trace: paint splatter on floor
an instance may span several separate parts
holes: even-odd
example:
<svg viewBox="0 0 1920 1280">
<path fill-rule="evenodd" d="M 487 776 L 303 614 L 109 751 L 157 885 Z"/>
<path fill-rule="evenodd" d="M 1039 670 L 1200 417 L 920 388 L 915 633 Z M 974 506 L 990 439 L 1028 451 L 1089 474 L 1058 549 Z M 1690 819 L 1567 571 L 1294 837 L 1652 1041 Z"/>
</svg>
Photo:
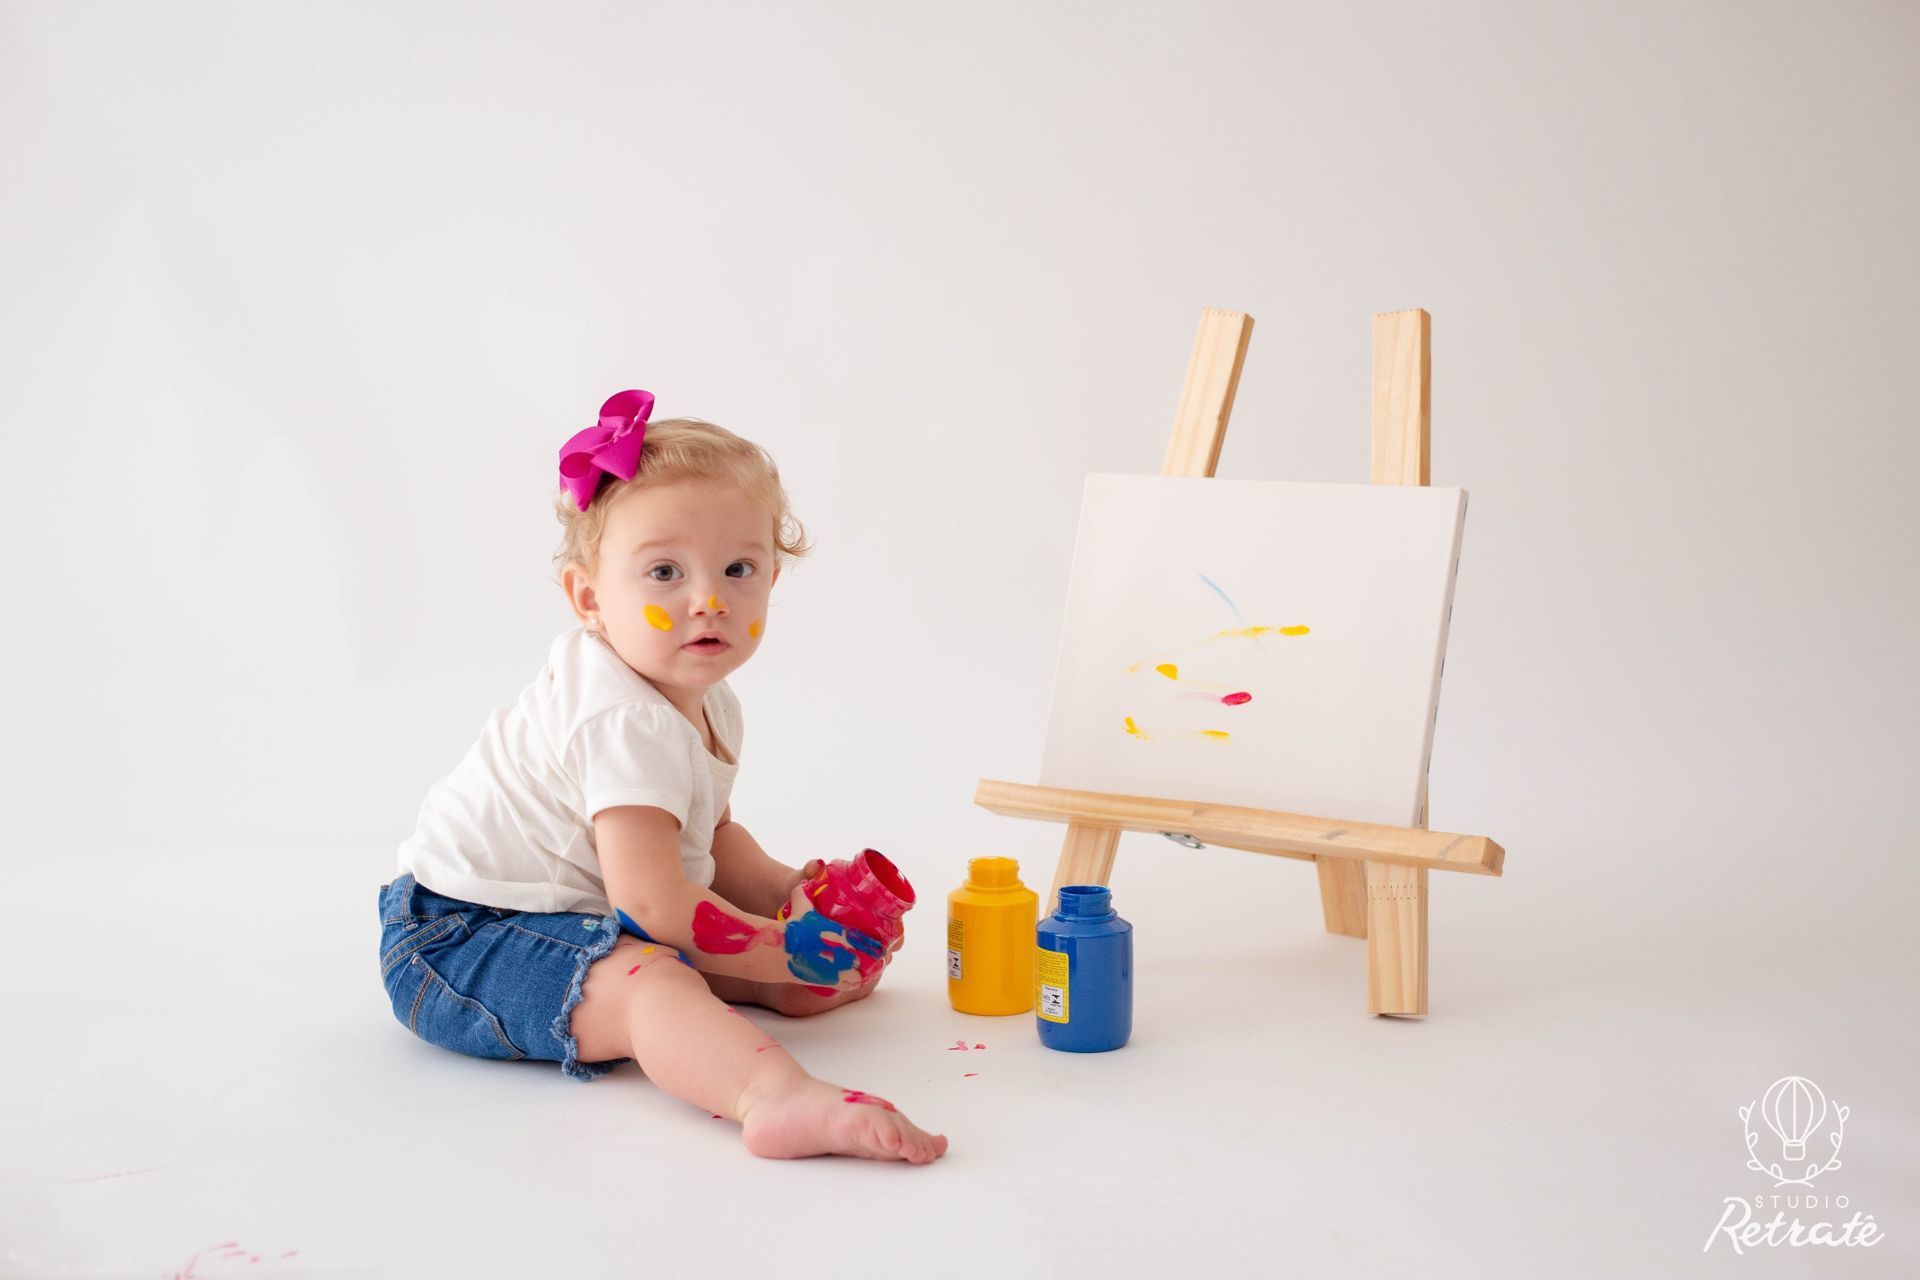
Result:
<svg viewBox="0 0 1920 1280">
<path fill-rule="evenodd" d="M 170 1280 L 208 1280 L 197 1270 L 205 1254 L 222 1261 L 244 1261 L 250 1266 L 264 1260 L 265 1254 L 255 1252 L 242 1246 L 236 1241 L 229 1241 L 198 1251 L 190 1257 L 184 1266 L 171 1273 Z M 301 1252 L 295 1249 L 282 1252 L 275 1261 L 285 1260 L 296 1256 Z"/>
</svg>

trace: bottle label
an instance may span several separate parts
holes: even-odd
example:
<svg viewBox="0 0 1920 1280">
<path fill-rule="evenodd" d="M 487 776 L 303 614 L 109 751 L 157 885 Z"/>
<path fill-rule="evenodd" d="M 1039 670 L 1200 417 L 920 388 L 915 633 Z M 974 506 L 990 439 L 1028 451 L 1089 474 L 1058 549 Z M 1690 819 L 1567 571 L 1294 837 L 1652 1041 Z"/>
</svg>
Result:
<svg viewBox="0 0 1920 1280">
<path fill-rule="evenodd" d="M 1036 1002 L 1037 1017 L 1062 1024 L 1069 1021 L 1069 958 L 1067 954 L 1042 948 L 1036 950 L 1036 970 L 1038 987 Z"/>
<path fill-rule="evenodd" d="M 964 947 L 964 921 L 950 915 L 947 927 L 947 967 L 949 980 L 958 980 L 962 979 L 962 954 Z"/>
</svg>

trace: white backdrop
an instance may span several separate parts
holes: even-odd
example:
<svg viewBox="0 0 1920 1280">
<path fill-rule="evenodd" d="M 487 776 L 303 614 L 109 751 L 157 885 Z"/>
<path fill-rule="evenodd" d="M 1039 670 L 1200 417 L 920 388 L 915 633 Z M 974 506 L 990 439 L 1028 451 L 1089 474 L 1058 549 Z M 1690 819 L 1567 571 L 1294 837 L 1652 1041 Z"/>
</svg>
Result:
<svg viewBox="0 0 1920 1280">
<path fill-rule="evenodd" d="M 1683 983 L 1699 1019 L 1740 1016 L 1759 1083 L 1796 1069 L 1848 1083 L 1891 1152 L 1915 1137 L 1912 1033 L 1875 1022 L 1911 1008 L 1915 750 L 1919 435 L 1912 369 L 1920 19 L 1908 4 L 1273 5 L 77 5 L 0 3 L 0 443 L 7 874 L 61 868 L 76 903 L 100 877 L 207 877 L 217 855 L 371 900 L 426 789 L 532 675 L 568 613 L 552 579 L 554 451 L 612 391 L 637 385 L 768 446 L 819 549 L 780 581 L 763 652 L 735 677 L 748 720 L 736 814 L 790 861 L 879 846 L 936 898 L 975 854 L 1014 854 L 1045 885 L 1059 832 L 974 809 L 976 778 L 1035 779 L 1083 475 L 1158 468 L 1202 306 L 1257 317 L 1220 476 L 1357 482 L 1367 475 L 1371 314 L 1416 306 L 1432 312 L 1433 483 L 1472 491 L 1431 774 L 1433 829 L 1490 834 L 1510 852 L 1504 880 L 1434 879 L 1435 1010 L 1495 1002 L 1511 987 Z M 1141 927 L 1171 929 L 1218 886 L 1271 893 L 1277 928 L 1311 938 L 1320 915 L 1309 869 L 1127 837 L 1115 901 Z M 1716 1077 L 1683 1102 L 1717 1118 L 1751 1083 Z M 1489 986 L 1449 985 L 1449 947 L 1482 953 Z M 218 889 L 285 902 L 284 882 Z M 1881 1203 L 1920 1190 L 1888 1171 Z M 1529 963 L 1550 940 L 1574 959 Z"/>
</svg>

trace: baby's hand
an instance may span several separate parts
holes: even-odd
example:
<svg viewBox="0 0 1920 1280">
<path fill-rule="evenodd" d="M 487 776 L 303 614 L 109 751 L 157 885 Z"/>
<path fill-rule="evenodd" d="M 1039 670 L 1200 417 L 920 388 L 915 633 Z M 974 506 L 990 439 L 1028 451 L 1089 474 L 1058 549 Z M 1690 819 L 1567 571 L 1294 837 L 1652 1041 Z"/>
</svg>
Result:
<svg viewBox="0 0 1920 1280">
<path fill-rule="evenodd" d="M 789 969 L 803 984 L 840 990 L 853 990 L 865 984 L 884 967 L 887 948 L 868 934 L 835 921 L 814 909 L 807 897 L 804 885 L 796 886 L 790 900 L 790 917 L 785 926 L 784 942 L 789 958 Z"/>
</svg>

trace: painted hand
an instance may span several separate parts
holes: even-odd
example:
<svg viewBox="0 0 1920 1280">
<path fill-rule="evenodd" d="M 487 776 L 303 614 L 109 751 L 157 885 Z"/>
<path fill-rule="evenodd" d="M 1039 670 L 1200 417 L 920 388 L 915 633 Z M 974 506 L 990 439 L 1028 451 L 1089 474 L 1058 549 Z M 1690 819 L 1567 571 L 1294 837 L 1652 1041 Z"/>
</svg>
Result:
<svg viewBox="0 0 1920 1280">
<path fill-rule="evenodd" d="M 825 869 L 825 862 L 820 859 L 813 859 L 789 876 L 783 886 L 781 901 L 786 902 L 792 899 L 795 890 L 807 884 Z"/>
<path fill-rule="evenodd" d="M 791 916 L 785 926 L 784 945 L 789 957 L 788 969 L 804 984 L 837 990 L 852 990 L 864 985 L 884 967 L 885 946 L 865 933 L 835 921 L 813 909 L 803 887 L 796 887 L 791 900 Z"/>
</svg>

